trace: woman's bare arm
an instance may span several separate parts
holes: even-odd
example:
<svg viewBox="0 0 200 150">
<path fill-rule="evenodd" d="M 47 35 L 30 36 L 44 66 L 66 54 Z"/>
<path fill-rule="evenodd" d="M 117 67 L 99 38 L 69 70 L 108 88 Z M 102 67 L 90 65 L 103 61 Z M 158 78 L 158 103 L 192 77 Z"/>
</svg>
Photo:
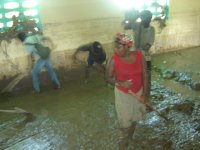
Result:
<svg viewBox="0 0 200 150">
<path fill-rule="evenodd" d="M 106 68 L 106 75 L 107 81 L 113 84 L 117 83 L 116 82 L 115 75 L 114 66 L 114 62 L 112 57 L 108 62 Z"/>
</svg>

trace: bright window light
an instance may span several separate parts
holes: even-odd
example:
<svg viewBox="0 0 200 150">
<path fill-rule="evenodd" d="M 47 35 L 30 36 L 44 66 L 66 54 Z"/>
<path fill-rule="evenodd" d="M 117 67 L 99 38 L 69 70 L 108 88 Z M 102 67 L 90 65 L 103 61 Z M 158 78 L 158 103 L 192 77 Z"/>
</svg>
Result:
<svg viewBox="0 0 200 150">
<path fill-rule="evenodd" d="M 149 7 L 153 4 L 151 3 L 155 3 L 155 2 L 162 6 L 164 5 L 168 5 L 169 3 L 168 1 L 170 0 L 112 0 L 113 2 L 114 3 L 120 7 L 121 8 L 126 10 L 129 9 L 133 9 L 140 10 L 146 8 L 144 7 Z"/>
<path fill-rule="evenodd" d="M 162 16 L 161 19 L 164 19 L 165 17 L 166 16 Z"/>
<path fill-rule="evenodd" d="M 158 4 L 163 5 L 168 5 L 168 2 L 165 0 L 157 0 Z"/>
<path fill-rule="evenodd" d="M 37 31 L 39 31 L 38 28 L 33 28 Z"/>
<path fill-rule="evenodd" d="M 159 7 L 158 9 L 157 7 L 157 12 L 161 13 L 162 11 L 161 7 Z"/>
<path fill-rule="evenodd" d="M 34 0 L 27 0 L 23 2 L 22 5 L 23 7 L 27 8 L 31 8 L 36 6 L 37 4 L 38 3 Z"/>
<path fill-rule="evenodd" d="M 24 11 L 24 15 L 27 16 L 34 16 L 38 14 L 38 11 L 34 9 L 32 10 L 30 10 Z"/>
<path fill-rule="evenodd" d="M 141 22 L 141 18 L 139 18 L 135 21 L 137 22 Z"/>
<path fill-rule="evenodd" d="M 152 7 L 148 8 L 146 9 L 152 12 L 156 12 L 156 8 Z"/>
<path fill-rule="evenodd" d="M 35 22 L 38 23 L 39 21 L 39 19 L 38 18 L 34 18 Z"/>
<path fill-rule="evenodd" d="M 0 23 L 0 28 L 3 28 L 4 26 L 4 24 L 2 23 Z"/>
<path fill-rule="evenodd" d="M 9 21 L 11 22 L 7 22 L 7 27 L 12 27 L 13 25 L 13 21 Z"/>
<path fill-rule="evenodd" d="M 19 15 L 19 12 L 17 11 L 13 11 L 15 12 L 9 12 L 5 14 L 5 17 L 8 18 L 12 18 L 14 15 L 17 16 Z"/>
<path fill-rule="evenodd" d="M 8 2 L 4 4 L 4 8 L 8 9 L 12 9 L 17 8 L 19 7 L 19 3 L 17 2 Z"/>
<path fill-rule="evenodd" d="M 39 1 L 41 0 L 0 0 L 0 33 L 4 33 L 5 32 L 7 27 L 12 27 L 13 23 L 12 17 L 15 15 L 16 16 L 18 21 L 22 21 L 22 22 L 27 19 L 35 19 L 38 27 L 39 27 L 42 32 L 42 26 L 40 18 L 39 9 Z M 23 27 L 19 27 L 18 30 L 23 30 Z M 23 16 L 19 15 L 21 14 L 25 14 Z"/>
<path fill-rule="evenodd" d="M 143 3 L 148 7 L 152 5 L 152 1 L 151 0 L 147 0 Z"/>
<path fill-rule="evenodd" d="M 169 0 L 112 0 L 117 6 L 118 4 L 118 7 L 126 11 L 128 11 L 132 9 L 134 9 L 140 12 L 143 10 L 150 10 L 152 12 L 153 16 L 153 17 L 166 16 L 163 18 L 168 18 L 168 13 L 169 13 L 168 9 L 169 5 Z M 162 14 L 163 10 L 165 14 L 164 15 Z"/>
<path fill-rule="evenodd" d="M 113 0 L 113 1 L 117 6 L 118 4 L 118 8 L 119 7 L 126 10 L 129 9 L 135 8 L 136 9 L 140 9 L 140 6 L 141 8 L 144 4 L 144 0 Z"/>
</svg>

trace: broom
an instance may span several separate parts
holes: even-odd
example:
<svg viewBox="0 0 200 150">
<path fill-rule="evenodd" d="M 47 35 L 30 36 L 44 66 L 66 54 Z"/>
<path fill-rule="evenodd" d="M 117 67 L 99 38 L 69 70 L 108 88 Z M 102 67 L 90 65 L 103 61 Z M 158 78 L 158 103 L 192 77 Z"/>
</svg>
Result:
<svg viewBox="0 0 200 150">
<path fill-rule="evenodd" d="M 148 103 L 144 102 L 144 99 L 140 97 L 130 90 L 128 92 L 137 99 L 139 99 L 137 100 L 148 108 L 153 111 L 159 116 L 166 120 L 167 121 L 169 121 L 169 119 L 158 111 L 152 106 Z"/>
<path fill-rule="evenodd" d="M 24 74 L 20 74 L 12 80 L 1 92 L 2 93 L 8 92 L 12 92 L 13 88 L 27 75 Z"/>
<path fill-rule="evenodd" d="M 23 122 L 27 123 L 28 122 L 33 121 L 35 117 L 34 116 L 31 112 L 28 112 L 20 108 L 16 107 L 12 110 L 4 110 L 0 109 L 0 112 L 7 113 L 22 114 L 26 116 L 26 118 Z"/>
</svg>

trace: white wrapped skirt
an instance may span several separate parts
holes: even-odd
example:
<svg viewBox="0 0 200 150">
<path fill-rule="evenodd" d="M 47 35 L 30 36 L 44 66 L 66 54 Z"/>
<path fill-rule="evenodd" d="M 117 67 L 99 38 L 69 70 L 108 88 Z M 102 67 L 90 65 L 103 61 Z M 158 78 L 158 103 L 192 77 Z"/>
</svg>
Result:
<svg viewBox="0 0 200 150">
<path fill-rule="evenodd" d="M 115 104 L 118 120 L 121 128 L 125 128 L 130 127 L 133 122 L 141 120 L 145 118 L 145 108 L 144 104 L 143 104 L 137 99 L 135 97 L 128 93 L 125 93 L 121 91 L 115 87 Z M 139 96 L 141 96 L 143 91 L 142 88 L 140 91 L 136 93 Z"/>
</svg>

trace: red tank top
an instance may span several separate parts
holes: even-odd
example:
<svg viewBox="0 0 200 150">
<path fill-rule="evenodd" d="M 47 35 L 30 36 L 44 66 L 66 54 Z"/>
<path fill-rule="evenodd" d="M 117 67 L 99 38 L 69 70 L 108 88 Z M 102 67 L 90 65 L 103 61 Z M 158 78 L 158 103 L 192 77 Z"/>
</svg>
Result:
<svg viewBox="0 0 200 150">
<path fill-rule="evenodd" d="M 119 81 L 124 81 L 131 80 L 133 82 L 133 86 L 129 88 L 129 89 L 122 86 L 117 85 L 116 87 L 120 90 L 126 93 L 128 93 L 128 90 L 130 90 L 136 93 L 142 88 L 142 54 L 140 51 L 134 51 L 130 54 L 136 56 L 136 60 L 133 63 L 129 64 L 125 63 L 116 52 L 113 56 L 114 64 L 114 68 L 116 75 L 116 79 Z"/>
</svg>

